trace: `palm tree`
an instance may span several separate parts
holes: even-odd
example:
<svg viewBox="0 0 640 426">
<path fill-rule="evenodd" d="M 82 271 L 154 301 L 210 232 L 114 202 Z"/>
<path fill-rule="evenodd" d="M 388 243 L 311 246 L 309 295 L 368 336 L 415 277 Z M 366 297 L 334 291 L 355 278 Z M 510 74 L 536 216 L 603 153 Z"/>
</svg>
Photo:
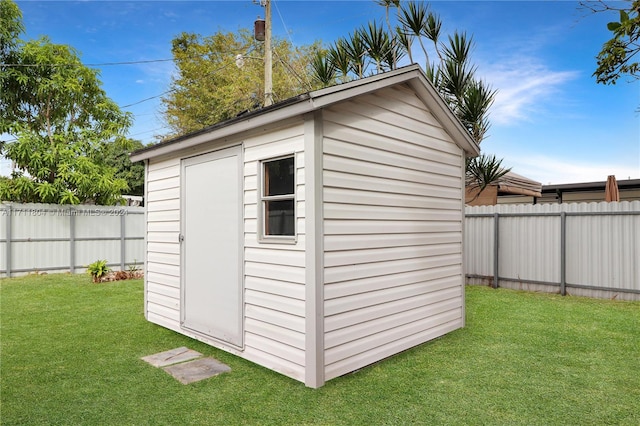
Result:
<svg viewBox="0 0 640 426">
<path fill-rule="evenodd" d="M 356 31 L 352 34 L 350 34 L 348 39 L 346 39 L 345 47 L 349 57 L 351 67 L 351 71 L 353 71 L 359 79 L 363 78 L 367 67 L 368 58 L 367 57 L 367 48 L 359 31 Z"/>
<path fill-rule="evenodd" d="M 343 82 L 348 81 L 348 75 L 350 71 L 351 67 L 351 63 L 349 54 L 347 46 L 348 46 L 348 42 L 344 38 L 340 38 L 329 48 L 328 55 L 329 59 L 336 70 L 340 72 Z"/>
<path fill-rule="evenodd" d="M 509 169 L 502 168 L 502 160 L 498 160 L 494 155 L 489 156 L 484 154 L 473 158 L 467 158 L 466 163 L 466 174 L 465 185 L 468 189 L 477 190 L 474 199 L 478 197 L 485 188 L 491 184 L 496 182 L 512 169 Z"/>
<path fill-rule="evenodd" d="M 379 27 L 375 21 L 369 23 L 367 27 L 361 27 L 357 32 L 364 45 L 367 54 L 376 64 L 377 73 L 382 72 L 382 64 L 386 59 L 389 52 L 392 52 L 392 46 L 388 35 L 381 26 Z"/>
<path fill-rule="evenodd" d="M 439 16 L 429 10 L 425 3 L 413 1 L 401 4 L 396 0 L 376 0 L 377 3 L 385 7 L 388 32 L 375 22 L 371 22 L 348 36 L 340 39 L 329 49 L 328 60 L 314 60 L 313 67 L 317 75 L 325 75 L 329 70 L 329 61 L 344 82 L 348 80 L 350 75 L 363 79 L 369 60 L 376 64 L 376 73 L 396 68 L 398 59 L 407 53 L 409 60 L 413 64 L 412 44 L 417 39 L 425 56 L 427 77 L 455 115 L 459 118 L 475 142 L 480 144 L 487 135 L 489 127 L 488 113 L 497 92 L 475 76 L 476 67 L 472 65 L 470 57 L 474 41 L 464 33 L 455 32 L 442 42 L 442 22 Z M 502 167 L 502 162 L 494 157 L 483 155 L 467 161 L 467 185 L 478 188 L 480 192 L 506 174 L 509 170 Z M 392 6 L 398 7 L 398 26 L 392 30 L 388 12 Z M 423 39 L 431 41 L 435 56 L 431 59 Z"/>
<path fill-rule="evenodd" d="M 426 75 L 442 97 L 467 129 L 474 140 L 479 144 L 486 137 L 489 126 L 488 113 L 497 93 L 485 83 L 475 77 L 476 67 L 470 64 L 470 55 L 473 45 L 472 38 L 463 33 L 454 32 L 453 36 L 448 36 L 447 44 L 441 43 L 442 20 L 422 3 L 411 1 L 400 7 L 400 27 L 396 32 L 407 36 L 399 38 L 412 60 L 411 47 L 412 38 L 417 38 L 426 57 Z M 467 184 L 477 188 L 480 192 L 506 174 L 509 170 L 502 167 L 502 161 L 483 154 L 467 161 Z M 422 40 L 422 36 L 431 41 L 438 59 L 438 63 L 430 61 L 428 52 Z"/>
<path fill-rule="evenodd" d="M 330 58 L 326 51 L 317 51 L 312 58 L 311 67 L 311 73 L 313 80 L 323 88 L 332 85 L 335 81 L 336 73 L 336 69 Z"/>
<path fill-rule="evenodd" d="M 415 38 L 415 36 L 411 34 L 405 33 L 401 27 L 396 27 L 395 31 L 396 33 L 396 39 L 398 43 L 398 47 L 403 49 L 407 53 L 409 57 L 409 61 L 412 65 L 414 63 L 411 48 L 411 46 Z"/>
<path fill-rule="evenodd" d="M 386 61 L 389 63 L 391 69 L 396 69 L 399 57 L 395 55 L 399 52 L 397 50 L 398 42 L 397 37 L 398 35 L 392 27 L 390 21 L 389 14 L 391 7 L 395 7 L 399 9 L 400 5 L 400 0 L 376 0 L 377 4 L 385 7 L 385 16 L 387 25 L 388 33 L 391 37 L 391 49 L 392 56 L 390 61 Z"/>
<path fill-rule="evenodd" d="M 424 3 L 416 3 L 414 0 L 405 4 L 400 7 L 400 15 L 399 19 L 403 33 L 411 36 L 417 39 L 428 62 L 428 54 L 421 37 L 424 33 L 424 30 L 427 18 L 427 8 Z M 407 47 L 410 57 L 411 55 L 411 47 L 409 44 Z"/>
</svg>

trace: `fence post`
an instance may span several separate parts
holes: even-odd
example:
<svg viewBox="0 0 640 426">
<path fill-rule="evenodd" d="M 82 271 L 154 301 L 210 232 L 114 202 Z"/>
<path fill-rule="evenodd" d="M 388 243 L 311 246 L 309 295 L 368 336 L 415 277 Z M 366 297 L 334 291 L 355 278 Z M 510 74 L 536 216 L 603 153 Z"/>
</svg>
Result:
<svg viewBox="0 0 640 426">
<path fill-rule="evenodd" d="M 70 246 L 70 250 L 69 254 L 70 258 L 70 273 L 75 273 L 75 251 L 76 253 L 75 246 L 75 226 L 76 222 L 75 218 L 74 209 L 71 207 L 69 207 L 69 234 L 70 240 L 69 242 Z"/>
<path fill-rule="evenodd" d="M 560 252 L 561 257 L 560 262 L 560 292 L 562 296 L 566 296 L 566 212 L 562 211 L 560 216 L 561 220 L 561 238 L 560 245 L 561 243 Z"/>
<path fill-rule="evenodd" d="M 6 208 L 6 254 L 5 252 L 6 258 L 6 276 L 7 278 L 11 277 L 11 246 L 12 246 L 11 242 L 12 210 L 11 205 L 7 203 Z"/>
<path fill-rule="evenodd" d="M 493 288 L 498 288 L 499 272 L 499 214 L 497 211 L 494 215 L 494 260 L 493 264 L 494 272 Z"/>
<path fill-rule="evenodd" d="M 120 218 L 120 230 L 121 230 L 120 234 L 121 256 L 120 267 L 121 271 L 125 271 L 125 265 L 126 261 L 125 256 L 125 247 L 126 243 L 125 236 L 125 215 L 121 213 Z"/>
</svg>

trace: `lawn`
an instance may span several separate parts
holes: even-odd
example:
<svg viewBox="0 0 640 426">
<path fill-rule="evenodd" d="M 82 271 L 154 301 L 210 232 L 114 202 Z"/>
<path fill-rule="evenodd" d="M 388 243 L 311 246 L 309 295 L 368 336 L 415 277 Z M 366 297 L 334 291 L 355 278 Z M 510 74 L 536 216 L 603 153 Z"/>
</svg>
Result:
<svg viewBox="0 0 640 426">
<path fill-rule="evenodd" d="M 92 284 L 86 275 L 45 275 L 0 280 L 0 424 L 5 425 L 57 424 L 74 425 L 209 425 L 264 424 L 283 425 L 512 424 L 535 425 L 565 424 L 588 425 L 615 424 L 640 425 L 640 302 L 608 301 L 472 287 L 467 289 L 467 327 L 349 375 L 329 381 L 324 387 L 313 391 L 302 384 L 244 360 L 149 323 L 143 317 L 143 283 L 139 280 Z M 233 372 L 185 386 L 161 370 L 140 361 L 140 357 L 175 348 L 184 345 L 228 364 Z"/>
</svg>

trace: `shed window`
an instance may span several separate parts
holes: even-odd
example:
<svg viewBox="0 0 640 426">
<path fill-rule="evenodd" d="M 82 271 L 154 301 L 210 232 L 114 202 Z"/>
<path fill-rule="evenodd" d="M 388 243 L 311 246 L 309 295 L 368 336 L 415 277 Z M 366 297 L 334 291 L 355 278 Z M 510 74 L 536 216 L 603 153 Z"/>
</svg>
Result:
<svg viewBox="0 0 640 426">
<path fill-rule="evenodd" d="M 261 196 L 263 237 L 294 237 L 295 235 L 295 165 L 293 156 L 284 157 L 284 158 L 262 161 L 262 192 Z"/>
</svg>

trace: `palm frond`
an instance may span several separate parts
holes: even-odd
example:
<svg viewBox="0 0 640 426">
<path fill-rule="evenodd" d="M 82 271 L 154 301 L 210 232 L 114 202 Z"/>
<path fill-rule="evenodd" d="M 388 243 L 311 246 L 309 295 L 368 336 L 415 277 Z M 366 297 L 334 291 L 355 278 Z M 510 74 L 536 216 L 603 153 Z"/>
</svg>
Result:
<svg viewBox="0 0 640 426">
<path fill-rule="evenodd" d="M 494 155 L 489 156 L 482 154 L 480 156 L 466 159 L 466 187 L 470 189 L 477 189 L 477 193 L 478 195 L 488 186 L 495 183 L 512 169 L 502 167 L 502 159 L 498 160 Z"/>
<path fill-rule="evenodd" d="M 311 67 L 312 79 L 322 87 L 327 87 L 331 85 L 335 82 L 336 72 L 336 68 L 329 58 L 327 52 L 318 51 L 312 58 Z"/>
</svg>

